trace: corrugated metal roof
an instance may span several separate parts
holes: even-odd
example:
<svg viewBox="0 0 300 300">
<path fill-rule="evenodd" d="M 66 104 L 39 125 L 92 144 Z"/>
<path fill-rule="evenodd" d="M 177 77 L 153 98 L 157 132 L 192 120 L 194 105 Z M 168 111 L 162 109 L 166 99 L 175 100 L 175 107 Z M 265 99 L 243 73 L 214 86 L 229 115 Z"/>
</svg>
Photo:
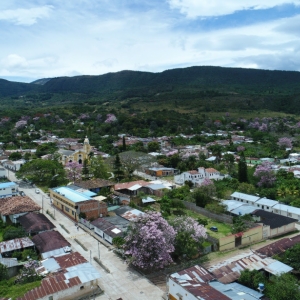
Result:
<svg viewBox="0 0 300 300">
<path fill-rule="evenodd" d="M 255 300 L 260 299 L 264 295 L 254 290 L 237 283 L 225 284 L 222 283 L 217 281 L 213 281 L 208 284 L 212 287 L 228 297 L 232 300 L 242 300 L 240 299 L 247 300 Z"/>
<path fill-rule="evenodd" d="M 278 201 L 273 200 L 265 198 L 263 198 L 259 199 L 257 202 L 256 200 L 256 204 L 265 205 L 271 207 L 279 203 L 278 202 Z"/>
<path fill-rule="evenodd" d="M 250 214 L 258 208 L 250 205 L 243 205 L 237 208 L 232 210 L 231 213 L 237 215 L 242 215 L 242 216 L 246 214 Z"/>
<path fill-rule="evenodd" d="M 233 192 L 235 193 L 231 194 L 231 198 L 232 197 L 240 199 L 245 200 L 252 202 L 255 202 L 260 199 L 260 197 L 251 195 L 238 192 Z"/>
<path fill-rule="evenodd" d="M 60 194 L 65 197 L 69 200 L 75 203 L 78 202 L 82 202 L 87 200 L 91 200 L 92 198 L 88 196 L 73 190 L 67 187 L 61 187 L 53 189 L 53 191 L 59 194 Z"/>
<path fill-rule="evenodd" d="M 0 253 L 3 253 L 20 249 L 25 249 L 23 248 L 31 247 L 35 245 L 31 240 L 31 239 L 27 237 L 22 237 L 24 238 L 19 238 L 7 241 L 1 242 L 0 245 Z"/>
<path fill-rule="evenodd" d="M 277 204 L 273 206 L 273 210 L 274 209 L 290 213 L 293 213 L 297 215 L 300 215 L 300 208 L 290 206 L 283 204 Z"/>
<path fill-rule="evenodd" d="M 0 263 L 8 268 L 12 267 L 20 265 L 19 264 L 17 258 L 0 258 Z"/>
<path fill-rule="evenodd" d="M 274 275 L 281 275 L 281 274 L 290 272 L 294 269 L 289 266 L 285 264 L 280 262 L 281 261 L 276 261 L 268 265 L 265 269 L 265 270 Z"/>
<path fill-rule="evenodd" d="M 245 205 L 244 203 L 234 200 L 223 200 L 222 203 L 223 204 L 227 206 L 227 211 L 231 211 L 241 206 Z"/>
<path fill-rule="evenodd" d="M 269 257 L 263 258 L 255 254 L 253 254 L 248 256 L 241 258 L 235 261 L 233 261 L 234 258 L 220 263 L 213 266 L 207 269 L 212 273 L 213 273 L 218 280 L 223 283 L 229 283 L 233 282 L 239 278 L 241 271 L 246 269 L 253 270 L 259 270 L 263 269 L 266 270 L 266 267 L 277 261 Z"/>
<path fill-rule="evenodd" d="M 0 189 L 5 188 L 16 186 L 18 185 L 14 182 L 3 182 L 5 183 L 0 183 Z"/>
</svg>

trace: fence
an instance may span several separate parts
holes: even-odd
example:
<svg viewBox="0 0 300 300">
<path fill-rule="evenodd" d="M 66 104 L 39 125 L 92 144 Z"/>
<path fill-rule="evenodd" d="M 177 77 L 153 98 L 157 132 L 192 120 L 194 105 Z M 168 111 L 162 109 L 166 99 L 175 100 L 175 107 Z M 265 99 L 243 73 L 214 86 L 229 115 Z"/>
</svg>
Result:
<svg viewBox="0 0 300 300">
<path fill-rule="evenodd" d="M 186 208 L 203 215 L 209 218 L 217 220 L 221 222 L 232 224 L 233 223 L 232 219 L 232 216 L 227 215 L 223 214 L 216 214 L 209 211 L 207 209 L 196 206 L 196 204 L 191 202 L 183 201 L 184 204 Z"/>
</svg>

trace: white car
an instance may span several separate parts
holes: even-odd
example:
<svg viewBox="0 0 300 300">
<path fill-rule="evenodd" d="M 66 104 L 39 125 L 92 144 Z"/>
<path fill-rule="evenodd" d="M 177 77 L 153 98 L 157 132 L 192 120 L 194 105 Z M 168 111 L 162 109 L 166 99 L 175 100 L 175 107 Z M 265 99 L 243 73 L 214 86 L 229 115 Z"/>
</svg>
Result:
<svg viewBox="0 0 300 300">
<path fill-rule="evenodd" d="M 36 188 L 35 193 L 39 194 L 40 192 L 38 188 L 37 190 Z"/>
</svg>

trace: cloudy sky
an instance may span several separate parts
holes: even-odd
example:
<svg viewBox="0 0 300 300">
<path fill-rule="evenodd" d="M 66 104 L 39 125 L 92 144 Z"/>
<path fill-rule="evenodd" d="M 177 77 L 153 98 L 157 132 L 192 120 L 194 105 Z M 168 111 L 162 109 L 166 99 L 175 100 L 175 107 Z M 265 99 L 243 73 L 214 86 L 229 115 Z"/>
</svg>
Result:
<svg viewBox="0 0 300 300">
<path fill-rule="evenodd" d="M 300 70 L 300 0 L 121 0 L 0 0 L 0 78 L 28 82 L 39 78 L 61 76 L 71 76 L 85 74 L 94 75 L 123 70 L 136 70 L 158 72 L 168 69 L 191 66 L 210 65 L 218 66 L 289 70 Z"/>
</svg>

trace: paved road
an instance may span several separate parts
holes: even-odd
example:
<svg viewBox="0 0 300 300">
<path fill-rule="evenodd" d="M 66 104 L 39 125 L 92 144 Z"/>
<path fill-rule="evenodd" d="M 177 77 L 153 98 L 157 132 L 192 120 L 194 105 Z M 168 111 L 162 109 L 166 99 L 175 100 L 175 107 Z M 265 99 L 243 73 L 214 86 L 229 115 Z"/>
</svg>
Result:
<svg viewBox="0 0 300 300">
<path fill-rule="evenodd" d="M 82 254 L 101 274 L 100 285 L 105 292 L 105 294 L 97 297 L 96 299 L 104 300 L 105 299 L 114 300 L 121 298 L 124 300 L 155 300 L 162 299 L 164 292 L 141 275 L 130 268 L 116 255 L 102 244 L 99 245 L 101 262 L 110 270 L 110 273 L 106 273 L 93 259 L 94 256 L 98 257 L 98 241 L 87 233 L 81 229 L 77 230 L 73 221 L 68 218 L 59 211 L 54 209 L 51 205 L 50 200 L 47 195 L 42 192 L 39 194 L 35 194 L 35 188 L 28 185 L 22 185 L 19 189 L 32 199 L 43 208 L 44 213 L 56 227 L 56 228 L 71 244 L 72 249 Z M 81 246 L 74 241 L 74 237 L 89 249 L 89 251 L 83 250 Z M 10 172 L 9 176 L 10 180 L 17 182 L 14 172 Z M 48 210 L 55 215 L 56 220 L 54 220 L 45 212 Z M 67 228 L 70 233 L 69 234 L 58 224 L 63 224 Z"/>
</svg>

